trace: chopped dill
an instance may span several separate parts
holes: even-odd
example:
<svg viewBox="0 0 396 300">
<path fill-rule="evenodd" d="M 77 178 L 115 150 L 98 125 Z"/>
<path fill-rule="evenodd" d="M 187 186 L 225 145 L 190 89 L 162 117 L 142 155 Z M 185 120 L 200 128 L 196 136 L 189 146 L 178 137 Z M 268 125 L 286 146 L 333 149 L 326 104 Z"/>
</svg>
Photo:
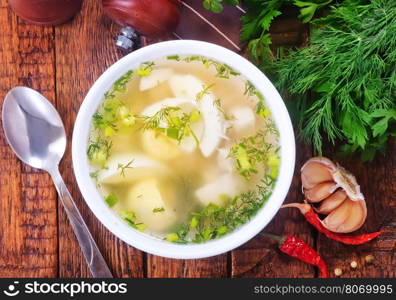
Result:
<svg viewBox="0 0 396 300">
<path fill-rule="evenodd" d="M 214 106 L 221 112 L 225 120 L 229 121 L 231 120 L 235 120 L 235 117 L 230 115 L 226 114 L 223 108 L 221 103 L 221 99 L 217 98 L 214 102 Z"/>
<path fill-rule="evenodd" d="M 120 216 L 128 225 L 137 230 L 142 232 L 145 231 L 146 227 L 147 226 L 143 223 L 137 223 L 136 220 L 136 214 L 132 211 L 131 211 L 124 210 L 120 211 Z"/>
<path fill-rule="evenodd" d="M 265 162 L 270 169 L 269 172 L 275 177 L 276 177 L 279 164 L 279 158 L 276 153 L 276 150 L 273 144 L 267 141 L 267 136 L 273 129 L 268 127 L 264 130 L 259 130 L 255 135 L 244 138 L 231 147 L 229 157 L 232 157 L 236 163 L 236 168 L 240 175 L 249 180 L 253 175 L 258 173 L 258 167 L 262 164 L 265 168 Z"/>
<path fill-rule="evenodd" d="M 142 117 L 143 123 L 142 130 L 154 130 L 159 133 L 163 133 L 170 138 L 177 140 L 180 143 L 185 137 L 192 136 L 197 144 L 198 146 L 199 142 L 197 137 L 191 127 L 191 124 L 197 122 L 200 118 L 200 111 L 194 110 L 188 114 L 182 111 L 179 107 L 168 106 L 163 108 L 156 113 L 150 117 Z"/>
<path fill-rule="evenodd" d="M 168 61 L 169 60 L 173 60 L 180 61 L 180 56 L 178 55 L 169 55 L 171 56 L 167 56 Z"/>
<path fill-rule="evenodd" d="M 153 70 L 154 62 L 145 62 L 140 65 L 140 66 L 136 71 L 137 75 L 142 77 L 149 76 Z"/>
<path fill-rule="evenodd" d="M 188 62 L 192 62 L 197 61 L 202 63 L 206 68 L 213 67 L 216 69 L 216 77 L 228 79 L 232 76 L 238 76 L 241 74 L 226 64 L 218 62 L 214 60 L 201 56 L 189 56 L 184 58 L 184 61 Z"/>
<path fill-rule="evenodd" d="M 213 82 L 212 84 L 205 86 L 207 85 L 203 85 L 203 89 L 198 93 L 197 94 L 195 98 L 196 101 L 199 102 L 203 99 L 204 96 L 210 93 L 210 89 L 215 85 Z"/>
<path fill-rule="evenodd" d="M 267 177 L 266 181 L 262 181 L 257 187 L 257 191 L 248 191 L 232 198 L 225 195 L 222 197 L 227 197 L 225 205 L 221 207 L 211 203 L 204 208 L 197 212 L 193 212 L 188 223 L 178 225 L 172 232 L 167 235 L 165 239 L 170 242 L 183 244 L 189 242 L 200 243 L 221 237 L 227 233 L 232 231 L 239 226 L 248 222 L 251 218 L 255 216 L 272 194 L 272 191 L 275 184 L 275 180 Z"/>
<path fill-rule="evenodd" d="M 155 208 L 151 211 L 154 213 L 158 213 L 166 211 L 165 210 L 165 208 L 163 207 L 158 207 L 160 208 Z"/>
<path fill-rule="evenodd" d="M 134 159 L 133 159 L 124 165 L 120 163 L 118 163 L 117 170 L 120 170 L 120 174 L 124 177 L 125 177 L 125 170 L 128 169 L 133 169 L 133 166 L 132 165 L 134 161 Z"/>
<path fill-rule="evenodd" d="M 116 97 L 115 92 L 117 92 L 122 93 L 126 91 L 126 86 L 128 82 L 132 79 L 133 74 L 133 70 L 130 70 L 127 72 L 113 83 L 112 87 L 104 94 L 105 99 L 112 99 Z"/>
<path fill-rule="evenodd" d="M 87 151 L 87 155 L 91 162 L 98 165 L 104 166 L 105 163 L 109 157 L 111 153 L 110 153 L 112 146 L 112 141 L 110 141 L 99 136 L 100 137 L 97 137 L 95 141 L 91 141 L 88 147 Z"/>
</svg>

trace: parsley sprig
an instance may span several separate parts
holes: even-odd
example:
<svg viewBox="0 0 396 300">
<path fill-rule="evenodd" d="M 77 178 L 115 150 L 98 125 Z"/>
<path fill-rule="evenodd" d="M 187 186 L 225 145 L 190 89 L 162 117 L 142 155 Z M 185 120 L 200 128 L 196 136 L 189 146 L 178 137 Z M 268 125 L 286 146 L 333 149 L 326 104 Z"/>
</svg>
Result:
<svg viewBox="0 0 396 300">
<path fill-rule="evenodd" d="M 285 7 L 295 6 L 299 8 L 299 18 L 305 23 L 310 22 L 316 13 L 322 8 L 331 4 L 335 0 L 247 0 L 233 0 L 229 1 L 225 0 L 203 0 L 203 7 L 217 13 L 223 10 L 223 3 L 230 5 L 235 5 L 242 4 L 248 12 L 241 17 L 242 25 L 240 39 L 242 43 L 247 43 L 247 48 L 251 58 L 259 65 L 265 65 L 272 57 L 272 52 L 270 48 L 272 41 L 269 31 L 273 20 L 281 15 Z"/>
</svg>

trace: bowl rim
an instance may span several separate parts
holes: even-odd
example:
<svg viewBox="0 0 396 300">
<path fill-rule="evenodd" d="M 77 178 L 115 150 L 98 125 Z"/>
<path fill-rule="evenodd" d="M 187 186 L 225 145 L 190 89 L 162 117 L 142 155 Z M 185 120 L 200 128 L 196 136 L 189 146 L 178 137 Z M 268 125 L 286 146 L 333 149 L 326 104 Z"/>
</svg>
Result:
<svg viewBox="0 0 396 300">
<path fill-rule="evenodd" d="M 183 259 L 195 259 L 208 257 L 221 254 L 231 250 L 245 243 L 259 233 L 270 222 L 277 212 L 285 199 L 292 181 L 295 163 L 295 141 L 293 127 L 286 107 L 280 95 L 267 77 L 253 64 L 238 54 L 226 48 L 207 42 L 191 40 L 177 40 L 157 43 L 139 49 L 123 57 L 112 65 L 97 79 L 88 92 L 80 108 L 74 125 L 72 143 L 72 157 L 74 173 L 81 192 L 86 203 L 93 213 L 106 228 L 116 236 L 128 244 L 142 251 L 163 257 Z M 101 102 L 104 92 L 110 88 L 114 81 L 131 69 L 136 69 L 141 63 L 169 55 L 201 55 L 225 63 L 245 76 L 265 98 L 273 119 L 279 131 L 280 156 L 281 160 L 277 181 L 271 195 L 265 204 L 251 220 L 230 233 L 221 238 L 200 244 L 181 244 L 170 243 L 140 232 L 130 227 L 108 208 L 89 174 L 89 165 L 86 152 L 92 116 Z"/>
</svg>

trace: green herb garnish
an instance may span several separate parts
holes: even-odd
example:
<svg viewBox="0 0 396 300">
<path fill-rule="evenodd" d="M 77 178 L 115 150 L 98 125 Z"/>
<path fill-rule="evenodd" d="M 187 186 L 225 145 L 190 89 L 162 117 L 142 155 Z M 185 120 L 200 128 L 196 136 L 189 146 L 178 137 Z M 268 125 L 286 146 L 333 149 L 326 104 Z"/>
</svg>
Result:
<svg viewBox="0 0 396 300">
<path fill-rule="evenodd" d="M 120 163 L 118 164 L 117 169 L 118 170 L 120 170 L 120 174 L 124 177 L 125 177 L 125 170 L 128 169 L 132 169 L 133 167 L 132 165 L 134 161 L 134 159 L 132 159 L 132 160 L 125 164 L 125 165 Z"/>
<path fill-rule="evenodd" d="M 195 100 L 198 102 L 200 102 L 204 96 L 210 93 L 210 89 L 215 85 L 213 82 L 212 84 L 205 86 L 207 85 L 204 85 L 202 91 L 201 91 L 196 95 Z"/>
<path fill-rule="evenodd" d="M 281 15 L 283 10 L 288 8 L 293 5 L 299 8 L 299 18 L 305 23 L 309 22 L 319 10 L 331 4 L 334 0 L 259 0 L 204 0 L 202 5 L 206 8 L 216 13 L 223 11 L 223 3 L 230 5 L 237 5 L 242 3 L 247 11 L 241 18 L 242 24 L 240 39 L 242 43 L 247 43 L 247 49 L 251 59 L 260 66 L 265 66 L 274 56 L 270 48 L 272 42 L 269 30 L 273 20 Z"/>
<path fill-rule="evenodd" d="M 214 105 L 222 114 L 225 120 L 234 120 L 235 118 L 236 117 L 226 114 L 223 108 L 221 102 L 221 98 L 220 100 L 219 98 L 214 101 Z"/>
<path fill-rule="evenodd" d="M 200 111 L 194 110 L 188 114 L 184 112 L 178 107 L 169 106 L 161 109 L 157 113 L 150 117 L 142 117 L 143 124 L 142 129 L 145 130 L 156 130 L 160 134 L 162 133 L 171 138 L 176 140 L 180 143 L 185 137 L 192 136 L 197 144 L 198 146 L 199 142 L 197 137 L 191 127 L 191 124 L 197 122 L 200 118 Z M 162 126 L 161 123 L 165 123 Z"/>
<path fill-rule="evenodd" d="M 131 70 L 130 70 L 114 82 L 110 90 L 105 93 L 105 99 L 114 99 L 116 96 L 115 92 L 122 93 L 126 91 L 126 86 L 127 84 L 131 79 L 133 75 L 133 71 Z"/>
<path fill-rule="evenodd" d="M 200 211 L 192 213 L 192 217 L 188 223 L 177 226 L 173 232 L 167 235 L 166 240 L 170 242 L 179 243 L 189 243 L 187 242 L 199 243 L 218 238 L 232 231 L 239 226 L 246 223 L 253 217 L 269 198 L 272 192 L 275 181 L 267 176 L 266 180 L 261 182 L 262 185 L 258 186 L 256 191 L 249 191 L 232 198 L 228 197 L 224 206 L 221 207 L 211 203 Z"/>
<path fill-rule="evenodd" d="M 169 60 L 173 60 L 180 61 L 180 56 L 178 55 L 169 55 L 171 56 L 167 56 L 168 61 Z"/>
<path fill-rule="evenodd" d="M 287 53 L 284 59 L 272 64 L 272 68 L 276 73 L 276 83 L 280 90 L 290 95 L 289 107 L 299 122 L 301 135 L 307 142 L 312 144 L 316 152 L 321 156 L 323 140 L 327 140 L 333 144 L 342 144 L 340 149 L 343 154 L 361 153 L 361 160 L 372 160 L 377 152 L 384 152 L 388 139 L 396 133 L 396 35 L 396 1 L 368 0 L 346 0 L 331 9 L 327 16 L 313 22 L 315 26 L 307 47 Z"/>
<path fill-rule="evenodd" d="M 277 169 L 279 165 L 279 157 L 275 153 L 277 149 L 275 147 L 272 142 L 267 142 L 267 135 L 271 132 L 273 127 L 265 126 L 265 129 L 258 131 L 255 135 L 244 138 L 235 144 L 231 149 L 229 155 L 231 157 L 236 161 L 236 166 L 237 170 L 245 179 L 249 180 L 253 175 L 258 173 L 258 168 L 270 167 L 273 175 L 277 174 L 277 171 L 272 171 L 272 169 Z M 274 163 L 276 158 L 278 162 L 276 166 Z M 272 123 L 271 121 L 266 123 Z"/>
<path fill-rule="evenodd" d="M 187 62 L 192 62 L 197 61 L 202 63 L 206 68 L 213 67 L 216 69 L 216 77 L 228 79 L 232 76 L 237 76 L 241 74 L 226 64 L 218 62 L 214 60 L 201 56 L 189 56 L 182 59 Z"/>
<path fill-rule="evenodd" d="M 97 137 L 95 141 L 91 142 L 90 143 L 87 151 L 87 155 L 90 161 L 94 164 L 95 164 L 99 165 L 103 167 L 105 164 L 107 160 L 110 155 L 110 153 L 112 146 L 112 142 L 106 139 L 100 138 L 102 137 Z"/>
<path fill-rule="evenodd" d="M 112 207 L 117 203 L 118 199 L 113 193 L 110 193 L 105 199 L 105 201 L 109 207 Z"/>
<path fill-rule="evenodd" d="M 166 211 L 165 210 L 165 208 L 163 207 L 158 207 L 160 208 L 155 208 L 151 211 L 153 211 L 153 213 L 158 213 Z"/>
<path fill-rule="evenodd" d="M 137 75 L 141 76 L 142 77 L 149 76 L 153 70 L 154 62 L 144 62 L 146 63 L 142 63 L 138 69 L 136 71 Z"/>
<path fill-rule="evenodd" d="M 124 210 L 120 211 L 120 217 L 125 221 L 129 224 L 128 225 L 135 229 L 143 232 L 146 228 L 146 225 L 143 223 L 136 223 L 136 216 L 134 212 L 133 211 L 129 211 Z"/>
</svg>

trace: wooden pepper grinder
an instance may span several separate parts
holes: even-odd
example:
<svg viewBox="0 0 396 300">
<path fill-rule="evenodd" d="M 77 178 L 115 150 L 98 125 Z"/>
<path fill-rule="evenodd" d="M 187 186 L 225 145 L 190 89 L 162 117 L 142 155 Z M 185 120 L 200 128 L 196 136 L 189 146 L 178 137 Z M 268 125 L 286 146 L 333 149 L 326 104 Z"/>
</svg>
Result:
<svg viewBox="0 0 396 300">
<path fill-rule="evenodd" d="M 80 10 L 81 6 L 83 0 L 8 0 L 10 5 L 16 14 L 26 21 L 37 24 L 44 25 L 55 25 L 63 23 L 70 19 Z"/>
</svg>

